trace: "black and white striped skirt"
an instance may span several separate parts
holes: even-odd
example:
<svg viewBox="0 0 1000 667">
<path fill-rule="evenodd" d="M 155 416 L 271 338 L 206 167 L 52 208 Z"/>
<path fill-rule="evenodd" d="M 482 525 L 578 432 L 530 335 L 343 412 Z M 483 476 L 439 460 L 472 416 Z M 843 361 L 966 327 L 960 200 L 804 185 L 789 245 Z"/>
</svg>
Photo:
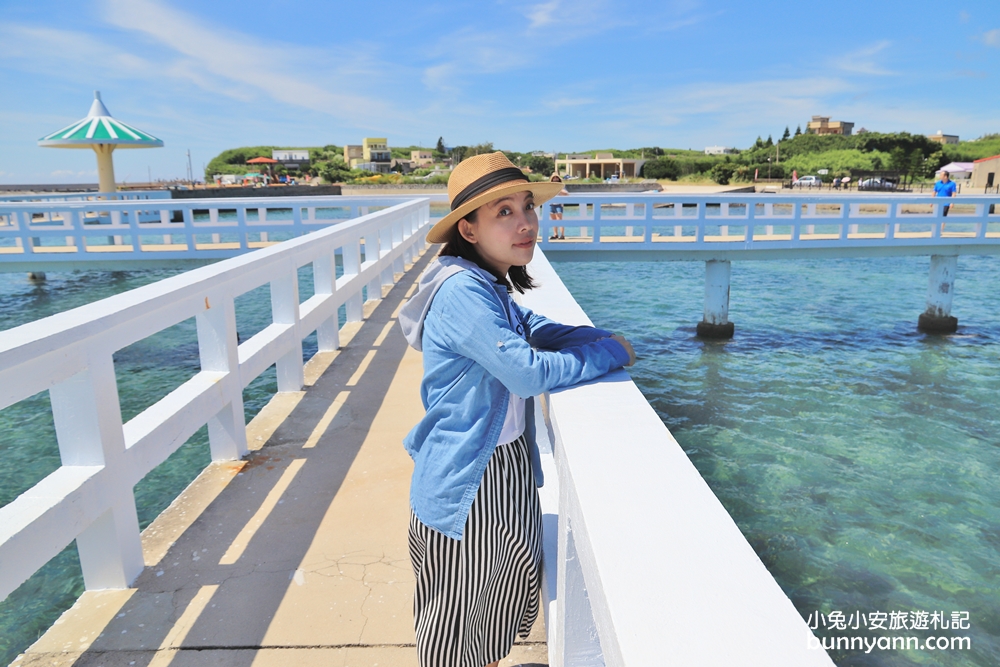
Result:
<svg viewBox="0 0 1000 667">
<path fill-rule="evenodd" d="M 526 638 L 538 614 L 541 570 L 541 511 L 526 442 L 523 436 L 512 442 L 498 446 L 492 455 L 466 522 L 462 540 L 452 539 L 424 525 L 410 509 L 409 548 L 416 581 L 414 608 L 417 650 L 421 667 L 483 667 L 507 656 L 517 635 Z"/>
</svg>

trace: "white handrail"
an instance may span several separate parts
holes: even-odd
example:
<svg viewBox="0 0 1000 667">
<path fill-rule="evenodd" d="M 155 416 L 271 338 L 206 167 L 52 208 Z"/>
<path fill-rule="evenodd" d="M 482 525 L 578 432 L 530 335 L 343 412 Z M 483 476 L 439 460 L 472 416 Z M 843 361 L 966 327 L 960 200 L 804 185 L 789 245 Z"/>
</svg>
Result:
<svg viewBox="0 0 1000 667">
<path fill-rule="evenodd" d="M 0 202 L 0 271 L 77 269 L 81 266 L 137 266 L 194 260 L 207 262 L 230 257 L 273 244 L 275 240 L 268 235 L 297 236 L 414 199 L 399 197 L 363 197 L 320 196 L 316 197 L 287 197 L 207 199 L 135 199 L 124 201 L 95 200 L 40 202 Z"/>
<path fill-rule="evenodd" d="M 0 510 L 0 599 L 5 596 L 76 538 L 87 589 L 124 588 L 142 571 L 143 561 L 132 486 L 207 423 L 213 460 L 237 459 L 247 453 L 242 388 L 271 365 L 276 365 L 278 392 L 297 391 L 303 386 L 302 340 L 316 330 L 321 352 L 339 348 L 338 308 L 344 304 L 349 322 L 362 318 L 362 288 L 367 286 L 370 300 L 381 298 L 381 286 L 391 283 L 423 245 L 430 219 L 427 199 L 416 199 L 279 244 L 186 273 L 0 333 L 0 409 L 48 389 L 61 457 L 61 467 Z M 196 319 L 201 372 L 126 423 L 122 421 L 112 355 L 115 351 L 192 317 Z M 273 323 L 243 343 L 236 341 L 235 297 L 270 283 Z M 311 263 L 313 268 L 315 296 L 299 303 L 298 268 Z M 344 275 L 336 279 L 336 255 L 343 256 Z M 257 201 L 264 208 L 274 203 Z"/>
<path fill-rule="evenodd" d="M 540 449 L 553 451 L 554 461 L 544 455 L 545 484 L 542 488 L 549 664 L 558 667 L 577 665 L 765 665 L 776 667 L 832 667 L 832 663 L 790 601 L 766 569 L 718 499 L 625 371 L 618 371 L 592 382 L 548 394 L 537 420 Z M 541 252 L 528 268 L 543 287 L 526 293 L 522 302 L 537 312 L 568 324 L 589 325 L 590 321 Z"/>
<path fill-rule="evenodd" d="M 550 220 L 549 204 L 540 212 L 540 247 L 554 259 L 643 259 L 647 260 L 762 259 L 820 256 L 916 255 L 923 254 L 1000 254 L 1000 196 L 980 195 L 946 199 L 905 195 L 777 195 L 748 194 L 687 195 L 655 194 L 588 195 L 576 194 L 557 198 L 550 203 L 564 205 L 563 221 Z M 550 240 L 554 226 L 566 227 L 566 240 Z"/>
</svg>

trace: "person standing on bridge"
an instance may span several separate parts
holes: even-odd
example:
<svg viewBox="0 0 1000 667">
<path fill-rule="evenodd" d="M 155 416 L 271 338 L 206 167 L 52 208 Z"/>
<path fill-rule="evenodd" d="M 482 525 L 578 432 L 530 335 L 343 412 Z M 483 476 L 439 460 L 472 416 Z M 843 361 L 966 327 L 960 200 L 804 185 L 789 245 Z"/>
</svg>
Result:
<svg viewBox="0 0 1000 667">
<path fill-rule="evenodd" d="M 448 186 L 451 210 L 427 235 L 428 241 L 445 245 L 421 278 L 419 290 L 400 311 L 399 322 L 409 344 L 424 353 L 421 398 L 427 413 L 403 441 L 414 462 L 410 499 L 409 550 L 416 580 L 414 608 L 417 651 L 421 667 L 493 667 L 509 653 L 516 636 L 527 637 L 539 610 L 541 563 L 541 512 L 536 486 L 542 482 L 539 453 L 534 439 L 533 397 L 552 389 L 573 385 L 635 362 L 635 354 L 626 338 L 601 329 L 560 325 L 513 302 L 509 293 L 536 287 L 526 268 L 533 255 L 539 229 L 536 209 L 563 189 L 559 182 L 532 182 L 500 152 L 472 157 L 454 168 Z"/>
<path fill-rule="evenodd" d="M 550 220 L 562 221 L 563 217 L 563 204 L 550 204 Z M 552 235 L 549 240 L 554 240 L 558 239 L 565 240 L 564 234 L 565 226 L 552 227 Z M 549 181 L 562 184 L 562 180 L 558 173 L 552 173 Z M 556 195 L 569 195 L 568 191 L 563 187 Z"/>
<path fill-rule="evenodd" d="M 942 169 L 940 179 L 934 184 L 934 197 L 954 197 L 957 190 L 957 186 L 954 182 L 950 180 L 950 173 Z M 947 217 L 951 205 L 946 205 L 941 208 L 943 208 L 943 216 Z"/>
</svg>

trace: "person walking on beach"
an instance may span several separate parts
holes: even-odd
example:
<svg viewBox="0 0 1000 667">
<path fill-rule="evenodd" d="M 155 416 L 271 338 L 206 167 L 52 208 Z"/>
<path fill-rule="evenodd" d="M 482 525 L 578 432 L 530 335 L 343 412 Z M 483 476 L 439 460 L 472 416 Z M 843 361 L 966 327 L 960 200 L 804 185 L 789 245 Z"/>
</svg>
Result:
<svg viewBox="0 0 1000 667">
<path fill-rule="evenodd" d="M 399 322 L 409 344 L 424 354 L 421 398 L 427 413 L 403 441 L 414 462 L 410 496 L 409 550 L 415 578 L 414 610 L 417 653 L 421 667 L 493 667 L 509 653 L 516 636 L 527 637 L 539 611 L 542 522 L 536 484 L 542 483 L 540 460 L 534 437 L 533 396 L 597 377 L 635 362 L 635 354 L 626 338 L 601 329 L 561 325 L 514 302 L 509 295 L 536 287 L 526 268 L 533 255 L 539 226 L 536 208 L 560 192 L 560 182 L 532 182 L 500 152 L 475 156 L 457 165 L 447 183 L 451 211 L 428 232 L 427 241 L 445 245 L 421 277 L 418 291 L 400 311 Z"/>
<path fill-rule="evenodd" d="M 946 171 L 942 169 L 940 179 L 934 184 L 934 197 L 954 197 L 957 190 L 957 186 L 954 182 L 950 180 L 950 174 Z M 947 217 L 951 205 L 947 205 L 943 207 L 943 216 Z"/>
<path fill-rule="evenodd" d="M 550 219 L 561 221 L 563 218 L 563 205 L 554 203 L 550 205 Z M 564 239 L 564 226 L 552 227 L 552 235 L 549 240 Z M 562 180 L 558 173 L 553 173 L 550 178 L 550 182 L 562 184 Z M 557 194 L 557 196 L 569 195 L 568 191 L 564 187 Z"/>
</svg>

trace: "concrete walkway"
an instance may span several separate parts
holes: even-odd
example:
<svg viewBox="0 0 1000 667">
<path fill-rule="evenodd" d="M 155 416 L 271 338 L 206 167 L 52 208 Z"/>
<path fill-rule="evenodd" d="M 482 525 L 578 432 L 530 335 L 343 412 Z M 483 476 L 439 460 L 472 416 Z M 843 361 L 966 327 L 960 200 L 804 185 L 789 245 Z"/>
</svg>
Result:
<svg viewBox="0 0 1000 667">
<path fill-rule="evenodd" d="M 398 311 L 434 252 L 427 252 L 380 301 L 366 304 L 364 323 L 345 326 L 340 352 L 318 354 L 307 366 L 305 391 L 277 395 L 247 427 L 252 452 L 245 460 L 211 465 L 143 534 L 146 568 L 130 590 L 86 592 L 35 645 L 13 663 L 19 666 L 262 666 L 417 665 L 412 622 L 413 577 L 407 550 L 408 494 L 412 464 L 400 442 L 423 412 L 419 397 L 421 355 L 407 346 L 396 321 Z M 502 665 L 548 662 L 541 618 L 527 641 L 517 645 Z"/>
</svg>

